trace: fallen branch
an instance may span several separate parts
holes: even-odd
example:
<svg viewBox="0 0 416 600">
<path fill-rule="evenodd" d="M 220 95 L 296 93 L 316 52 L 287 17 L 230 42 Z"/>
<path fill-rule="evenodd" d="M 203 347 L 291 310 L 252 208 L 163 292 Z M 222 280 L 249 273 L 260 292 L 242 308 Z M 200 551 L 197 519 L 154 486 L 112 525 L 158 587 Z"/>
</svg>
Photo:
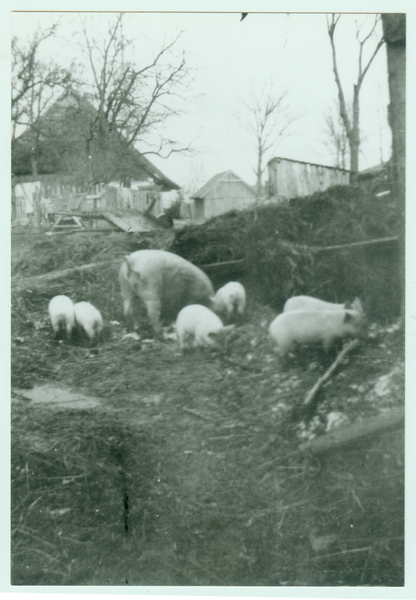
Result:
<svg viewBox="0 0 416 600">
<path fill-rule="evenodd" d="M 308 393 L 302 405 L 304 407 L 310 406 L 316 395 L 319 390 L 322 386 L 331 376 L 338 366 L 342 361 L 345 355 L 359 344 L 358 340 L 353 340 L 347 344 L 338 355 L 336 359 L 332 364 L 325 374 L 317 381 L 313 387 Z"/>
<path fill-rule="evenodd" d="M 13 291 L 20 291 L 29 287 L 35 286 L 44 282 L 62 278 L 73 273 L 90 270 L 104 266 L 108 266 L 112 264 L 120 264 L 122 259 L 115 260 L 98 262 L 60 270 L 36 276 L 26 277 L 15 276 L 11 280 Z"/>
<path fill-rule="evenodd" d="M 334 431 L 320 437 L 304 443 L 299 446 L 299 450 L 304 451 L 309 450 L 314 453 L 318 453 L 323 452 L 354 443 L 361 439 L 370 437 L 378 434 L 397 429 L 403 426 L 405 414 L 404 407 L 398 407 L 376 417 L 370 417 L 352 425 L 334 430 Z"/>
</svg>

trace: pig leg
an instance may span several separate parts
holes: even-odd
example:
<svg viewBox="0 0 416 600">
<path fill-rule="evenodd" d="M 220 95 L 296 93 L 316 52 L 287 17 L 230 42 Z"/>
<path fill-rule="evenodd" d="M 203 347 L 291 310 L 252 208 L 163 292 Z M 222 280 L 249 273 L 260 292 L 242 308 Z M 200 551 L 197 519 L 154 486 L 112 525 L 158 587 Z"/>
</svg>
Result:
<svg viewBox="0 0 416 600">
<path fill-rule="evenodd" d="M 146 305 L 149 318 L 154 330 L 156 335 L 161 337 L 162 333 L 162 327 L 160 322 L 161 306 L 161 302 L 156 299 L 145 299 L 144 301 Z"/>
<path fill-rule="evenodd" d="M 128 330 L 133 328 L 134 323 L 133 312 L 134 301 L 135 297 L 135 293 L 128 282 L 122 280 L 120 281 L 121 289 L 121 293 L 123 301 L 123 311 L 125 324 Z"/>
</svg>

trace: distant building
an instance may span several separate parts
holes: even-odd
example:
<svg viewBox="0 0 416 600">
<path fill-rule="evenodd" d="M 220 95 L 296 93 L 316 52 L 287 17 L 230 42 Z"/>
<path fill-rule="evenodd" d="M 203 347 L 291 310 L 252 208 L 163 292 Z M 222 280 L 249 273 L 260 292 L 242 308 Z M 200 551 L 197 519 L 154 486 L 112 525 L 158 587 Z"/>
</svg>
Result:
<svg viewBox="0 0 416 600">
<path fill-rule="evenodd" d="M 322 191 L 333 185 L 349 185 L 349 171 L 344 169 L 299 161 L 285 158 L 275 157 L 268 162 L 268 195 L 272 197 L 285 198 L 304 197 L 318 191 Z"/>
<path fill-rule="evenodd" d="M 378 195 L 384 195 L 390 192 L 391 187 L 390 174 L 390 160 L 373 166 L 357 173 L 357 184 L 366 191 Z"/>
<path fill-rule="evenodd" d="M 168 178 L 135 148 L 127 145 L 126 141 L 118 131 L 113 131 L 104 138 L 100 136 L 96 110 L 87 98 L 70 89 L 65 91 L 36 123 L 36 127 L 28 129 L 14 141 L 12 149 L 12 219 L 19 222 L 31 219 L 36 211 L 40 212 L 44 220 L 50 214 L 60 210 L 79 210 L 84 211 L 108 209 L 149 211 L 153 216 L 163 211 L 161 193 L 179 190 L 179 186 Z M 37 174 L 33 180 L 33 166 L 35 162 Z"/>
<path fill-rule="evenodd" d="M 193 204 L 190 209 L 192 213 L 189 215 L 191 219 L 200 222 L 235 209 L 240 210 L 249 207 L 257 201 L 256 194 L 252 188 L 232 171 L 227 171 L 218 174 L 213 177 L 196 192 L 191 197 Z"/>
</svg>

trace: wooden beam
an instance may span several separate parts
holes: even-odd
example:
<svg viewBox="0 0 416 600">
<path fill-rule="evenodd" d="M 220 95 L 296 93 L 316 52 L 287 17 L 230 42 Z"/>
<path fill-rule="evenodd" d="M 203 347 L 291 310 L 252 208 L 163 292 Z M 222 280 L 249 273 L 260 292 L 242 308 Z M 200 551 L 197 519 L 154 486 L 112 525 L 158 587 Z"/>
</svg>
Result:
<svg viewBox="0 0 416 600">
<path fill-rule="evenodd" d="M 43 283 L 49 281 L 62 278 L 77 272 L 81 272 L 111 265 L 121 264 L 122 258 L 115 260 L 98 262 L 60 270 L 36 276 L 26 277 L 14 276 L 11 281 L 12 289 L 15 292 L 20 291 Z"/>
<path fill-rule="evenodd" d="M 399 406 L 375 417 L 369 417 L 346 427 L 341 427 L 325 435 L 304 443 L 299 446 L 299 450 L 303 452 L 308 451 L 315 453 L 320 453 L 335 450 L 341 447 L 366 441 L 373 436 L 398 429 L 403 427 L 405 416 L 404 406 Z"/>
</svg>

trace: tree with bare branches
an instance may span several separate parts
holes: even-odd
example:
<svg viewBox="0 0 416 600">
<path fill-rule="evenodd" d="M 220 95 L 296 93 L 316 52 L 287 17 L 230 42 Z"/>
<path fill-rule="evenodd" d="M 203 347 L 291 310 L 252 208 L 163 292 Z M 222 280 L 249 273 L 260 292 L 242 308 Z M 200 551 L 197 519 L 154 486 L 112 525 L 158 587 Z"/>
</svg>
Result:
<svg viewBox="0 0 416 600">
<path fill-rule="evenodd" d="M 56 35 L 57 23 L 45 29 L 38 29 L 26 43 L 19 41 L 15 36 L 12 40 L 12 87 L 11 109 L 12 121 L 12 155 L 14 160 L 18 158 L 19 150 L 16 138 L 16 133 L 19 126 L 25 128 L 26 136 L 26 148 L 29 148 L 31 170 L 33 182 L 38 180 L 39 143 L 41 138 L 47 136 L 46 132 L 42 127 L 42 117 L 60 90 L 69 83 L 71 78 L 70 71 L 61 67 L 51 59 L 48 61 L 40 60 L 38 56 L 40 45 L 47 39 Z M 35 200 L 35 214 L 39 225 L 40 219 L 40 211 L 37 198 Z"/>
<path fill-rule="evenodd" d="M 56 35 L 57 23 L 46 29 L 38 29 L 28 42 L 21 42 L 14 36 L 12 40 L 12 97 L 11 101 L 12 117 L 12 142 L 16 137 L 16 130 L 18 126 L 33 127 L 37 118 L 42 115 L 50 104 L 52 100 L 56 98 L 56 90 L 69 83 L 71 78 L 70 71 L 59 66 L 53 60 L 43 61 L 38 58 L 39 47 L 44 40 Z"/>
<path fill-rule="evenodd" d="M 123 23 L 126 14 L 119 13 L 108 24 L 106 32 L 102 35 L 97 35 L 92 18 L 80 16 L 82 37 L 81 46 L 86 56 L 92 76 L 92 85 L 86 80 L 83 87 L 89 91 L 97 112 L 95 125 L 99 135 L 104 137 L 116 130 L 122 135 L 127 147 L 137 146 L 142 154 L 156 154 L 166 159 L 173 153 L 182 153 L 189 150 L 188 146 L 182 147 L 174 140 L 164 137 L 165 122 L 171 117 L 181 114 L 181 105 L 191 82 L 190 71 L 184 53 L 178 53 L 177 49 L 180 32 L 174 39 L 167 43 L 147 62 L 140 64 L 133 52 L 128 53 L 133 45 L 133 40 L 127 38 L 123 31 Z"/>
<path fill-rule="evenodd" d="M 342 15 L 331 14 L 331 19 L 326 15 L 327 23 L 327 29 L 332 51 L 333 69 L 335 80 L 338 90 L 338 94 L 340 115 L 342 119 L 348 139 L 350 151 L 350 160 L 351 182 L 354 182 L 358 172 L 359 162 L 360 132 L 360 107 L 359 98 L 364 79 L 373 61 L 379 50 L 384 43 L 384 37 L 379 38 L 366 64 L 363 64 L 363 53 L 366 43 L 373 39 L 381 19 L 379 15 L 374 15 L 374 21 L 370 30 L 366 35 L 362 34 L 362 26 L 357 27 L 356 38 L 359 44 L 358 67 L 358 73 L 356 83 L 354 84 L 352 104 L 352 116 L 348 115 L 347 105 L 338 69 L 335 42 L 335 29 Z"/>
<path fill-rule="evenodd" d="M 288 132 L 289 128 L 298 117 L 293 115 L 289 101 L 287 91 L 277 92 L 274 85 L 270 82 L 260 89 L 252 88 L 248 99 L 242 101 L 244 108 L 237 117 L 240 124 L 247 130 L 256 149 L 256 165 L 253 169 L 256 175 L 256 193 L 259 198 L 262 194 L 262 177 L 266 167 L 265 163 L 268 154 Z"/>
</svg>

